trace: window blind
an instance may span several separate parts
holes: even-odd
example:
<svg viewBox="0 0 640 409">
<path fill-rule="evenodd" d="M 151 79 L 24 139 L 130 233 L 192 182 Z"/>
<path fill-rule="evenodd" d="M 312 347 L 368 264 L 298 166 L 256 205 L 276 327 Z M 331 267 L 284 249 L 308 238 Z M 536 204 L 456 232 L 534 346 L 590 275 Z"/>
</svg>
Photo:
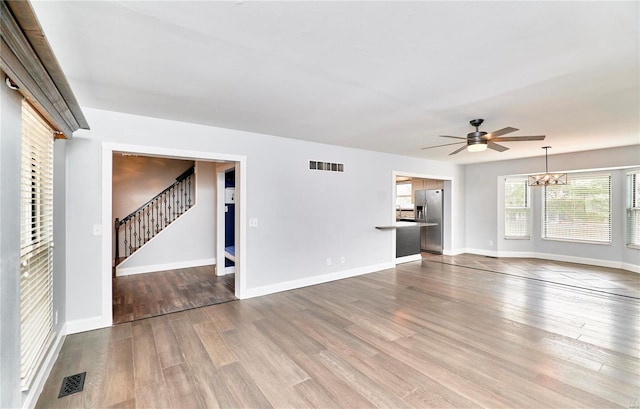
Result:
<svg viewBox="0 0 640 409">
<path fill-rule="evenodd" d="M 22 111 L 21 182 L 21 215 L 20 256 L 21 268 L 20 285 L 21 377 L 23 391 L 28 389 L 52 340 L 52 282 L 53 240 L 53 131 L 32 107 L 23 99 Z"/>
<path fill-rule="evenodd" d="M 627 245 L 631 247 L 640 248 L 640 171 L 635 171 L 627 173 Z"/>
<path fill-rule="evenodd" d="M 568 185 L 545 187 L 544 196 L 543 237 L 549 239 L 599 243 L 611 243 L 611 174 L 585 174 L 583 175 L 571 175 L 568 179 Z"/>
<path fill-rule="evenodd" d="M 530 239 L 530 207 L 529 188 L 527 178 L 505 178 L 505 185 L 504 205 L 505 209 L 504 226 L 506 239 Z"/>
</svg>

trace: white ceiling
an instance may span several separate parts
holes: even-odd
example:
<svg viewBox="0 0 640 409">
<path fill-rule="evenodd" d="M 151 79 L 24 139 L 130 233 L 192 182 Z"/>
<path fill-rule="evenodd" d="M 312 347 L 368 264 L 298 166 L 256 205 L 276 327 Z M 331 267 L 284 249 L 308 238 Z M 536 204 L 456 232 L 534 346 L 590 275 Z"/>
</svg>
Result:
<svg viewBox="0 0 640 409">
<path fill-rule="evenodd" d="M 400 2 L 251 2 L 238 0 L 221 2 L 33 1 L 34 9 L 81 106 L 138 114 L 438 160 L 471 163 L 544 155 L 541 146 L 552 145 L 550 154 L 640 144 L 640 2 Z M 485 118 L 482 129 L 488 132 L 512 125 L 521 130 L 508 136 L 546 134 L 546 141 L 503 143 L 511 149 L 502 153 L 491 151 L 448 156 L 458 145 L 426 150 L 419 148 L 453 142 L 439 134 L 463 136 L 474 129 L 467 123 L 473 118 Z"/>
</svg>

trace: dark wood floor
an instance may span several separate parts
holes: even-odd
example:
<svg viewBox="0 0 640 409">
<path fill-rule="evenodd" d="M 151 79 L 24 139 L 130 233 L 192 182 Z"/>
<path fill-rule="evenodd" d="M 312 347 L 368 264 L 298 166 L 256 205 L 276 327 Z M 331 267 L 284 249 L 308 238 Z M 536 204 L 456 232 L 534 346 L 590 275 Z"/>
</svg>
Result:
<svg viewBox="0 0 640 409">
<path fill-rule="evenodd" d="M 480 408 L 638 408 L 640 404 L 640 302 L 634 298 L 519 276 L 431 261 L 406 263 L 385 271 L 247 300 L 237 301 L 116 325 L 110 328 L 68 336 L 36 407 L 205 408 Z M 56 399 L 63 377 L 86 370 L 85 391 L 60 399 Z M 615 272 L 633 287 L 640 282 L 640 275 L 622 271 Z M 582 266 L 566 265 L 579 271 Z M 600 276 L 596 269 L 587 273 Z"/>
<path fill-rule="evenodd" d="M 204 266 L 117 277 L 113 278 L 113 322 L 116 324 L 190 309 L 235 300 L 234 283 L 234 275 L 216 276 L 215 271 L 215 266 Z"/>
</svg>

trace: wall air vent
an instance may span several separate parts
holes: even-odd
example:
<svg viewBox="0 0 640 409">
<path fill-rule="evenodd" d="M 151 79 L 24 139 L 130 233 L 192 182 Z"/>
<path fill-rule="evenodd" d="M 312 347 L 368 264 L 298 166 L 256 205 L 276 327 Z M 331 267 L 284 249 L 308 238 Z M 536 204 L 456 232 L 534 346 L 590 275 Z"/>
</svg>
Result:
<svg viewBox="0 0 640 409">
<path fill-rule="evenodd" d="M 344 172 L 344 164 L 326 162 L 318 161 L 309 161 L 309 169 L 312 170 L 330 171 L 335 172 Z"/>
</svg>

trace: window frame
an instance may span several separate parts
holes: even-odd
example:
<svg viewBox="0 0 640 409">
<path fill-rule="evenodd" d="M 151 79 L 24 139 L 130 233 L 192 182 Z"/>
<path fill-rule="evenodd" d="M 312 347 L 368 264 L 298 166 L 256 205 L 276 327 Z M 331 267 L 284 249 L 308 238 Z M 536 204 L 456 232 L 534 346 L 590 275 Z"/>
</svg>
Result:
<svg viewBox="0 0 640 409">
<path fill-rule="evenodd" d="M 527 177 L 505 177 L 504 181 L 503 214 L 504 219 L 503 236 L 505 240 L 531 240 L 532 225 L 531 208 L 531 189 L 528 183 Z M 524 214 L 526 215 L 525 231 L 525 235 L 507 235 L 508 223 L 509 218 L 507 214 L 510 209 L 513 210 L 524 210 Z M 524 191 L 523 206 L 507 206 L 507 183 L 517 183 L 524 183 Z"/>
<path fill-rule="evenodd" d="M 640 168 L 627 172 L 626 177 L 626 201 L 625 208 L 626 232 L 625 243 L 627 248 L 640 249 Z M 632 228 L 634 217 L 638 226 Z"/>
</svg>

